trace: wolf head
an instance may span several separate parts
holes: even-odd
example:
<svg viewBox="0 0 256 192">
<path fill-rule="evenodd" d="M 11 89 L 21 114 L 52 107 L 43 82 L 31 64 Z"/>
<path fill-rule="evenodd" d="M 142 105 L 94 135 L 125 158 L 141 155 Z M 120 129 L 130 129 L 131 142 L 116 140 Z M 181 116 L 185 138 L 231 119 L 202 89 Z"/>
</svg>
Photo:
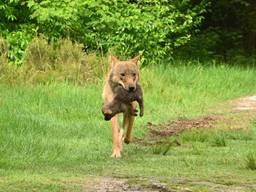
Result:
<svg viewBox="0 0 256 192">
<path fill-rule="evenodd" d="M 139 70 L 138 63 L 140 56 L 137 56 L 132 59 L 125 61 L 121 61 L 116 58 L 117 57 L 111 56 L 110 57 L 110 81 L 115 84 L 118 85 L 122 86 L 124 89 L 130 92 L 135 91 L 136 89 L 136 85 L 139 79 Z"/>
</svg>

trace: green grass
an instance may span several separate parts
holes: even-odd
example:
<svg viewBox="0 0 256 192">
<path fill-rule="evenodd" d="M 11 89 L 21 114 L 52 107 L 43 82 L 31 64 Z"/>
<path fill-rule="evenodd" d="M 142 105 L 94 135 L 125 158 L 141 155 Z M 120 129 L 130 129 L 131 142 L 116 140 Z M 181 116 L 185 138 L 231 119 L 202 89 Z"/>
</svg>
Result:
<svg viewBox="0 0 256 192">
<path fill-rule="evenodd" d="M 64 84 L 39 85 L 35 86 L 16 86 L 0 85 L 0 191 L 83 191 L 83 183 L 91 176 L 109 176 L 130 178 L 131 183 L 138 178 L 156 177 L 172 186 L 170 178 L 185 178 L 192 181 L 202 180 L 231 185 L 241 185 L 253 183 L 256 179 L 255 170 L 247 169 L 248 155 L 256 152 L 256 125 L 251 126 L 250 134 L 244 131 L 202 130 L 197 130 L 185 132 L 176 138 L 183 144 L 179 146 L 144 146 L 137 144 L 132 144 L 124 147 L 124 153 L 122 158 L 117 160 L 110 158 L 112 144 L 109 123 L 104 121 L 101 112 L 101 83 L 83 87 Z M 145 116 L 136 120 L 133 136 L 143 138 L 148 131 L 143 127 L 147 122 L 160 123 L 180 117 L 194 117 L 209 114 L 212 107 L 229 99 L 256 93 L 256 77 L 254 69 L 250 69 L 221 66 L 211 67 L 178 65 L 176 66 L 149 67 L 141 70 L 142 76 L 142 83 L 145 94 Z M 193 189 L 200 191 L 200 187 L 189 186 Z"/>
</svg>

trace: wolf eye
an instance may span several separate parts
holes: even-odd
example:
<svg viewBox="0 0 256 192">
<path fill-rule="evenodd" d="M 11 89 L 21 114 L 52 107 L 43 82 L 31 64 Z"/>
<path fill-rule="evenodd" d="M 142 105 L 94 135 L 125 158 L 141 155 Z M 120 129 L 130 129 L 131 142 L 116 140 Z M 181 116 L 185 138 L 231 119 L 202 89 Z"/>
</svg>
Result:
<svg viewBox="0 0 256 192">
<path fill-rule="evenodd" d="M 136 74 L 136 73 L 132 73 L 132 74 L 135 78 Z"/>
<path fill-rule="evenodd" d="M 123 73 L 119 74 L 123 77 L 125 76 L 125 73 Z"/>
</svg>

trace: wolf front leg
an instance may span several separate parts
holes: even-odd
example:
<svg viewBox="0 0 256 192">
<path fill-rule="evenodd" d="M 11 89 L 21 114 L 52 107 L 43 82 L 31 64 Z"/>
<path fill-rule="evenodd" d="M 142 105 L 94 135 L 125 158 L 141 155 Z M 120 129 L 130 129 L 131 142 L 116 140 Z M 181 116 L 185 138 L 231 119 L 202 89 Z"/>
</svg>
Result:
<svg viewBox="0 0 256 192">
<path fill-rule="evenodd" d="M 119 115 L 115 115 L 111 120 L 112 131 L 113 145 L 112 157 L 117 158 L 121 157 L 121 153 L 122 145 L 121 147 L 122 143 L 119 135 L 118 116 Z"/>
</svg>

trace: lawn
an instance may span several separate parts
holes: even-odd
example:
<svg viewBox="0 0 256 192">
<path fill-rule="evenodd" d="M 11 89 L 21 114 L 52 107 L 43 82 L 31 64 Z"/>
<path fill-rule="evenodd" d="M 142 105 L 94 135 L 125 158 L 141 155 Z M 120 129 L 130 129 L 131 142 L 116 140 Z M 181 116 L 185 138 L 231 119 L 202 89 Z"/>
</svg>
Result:
<svg viewBox="0 0 256 192">
<path fill-rule="evenodd" d="M 121 159 L 110 159 L 112 143 L 109 123 L 103 120 L 101 112 L 101 95 L 102 81 L 98 83 L 85 86 L 76 86 L 68 84 L 53 83 L 42 85 L 0 85 L 0 191 L 87 191 L 85 183 L 92 178 L 103 178 L 107 177 L 126 178 L 131 185 L 137 185 L 141 188 L 150 186 L 150 177 L 164 183 L 168 189 L 200 191 L 209 191 L 214 189 L 211 184 L 201 185 L 192 184 L 200 181 L 217 184 L 221 187 L 242 187 L 241 191 L 255 191 L 256 172 L 253 168 L 253 161 L 256 161 L 256 124 L 252 123 L 250 127 L 243 130 L 231 130 L 222 128 L 207 130 L 196 130 L 186 131 L 175 137 L 182 144 L 178 146 L 172 146 L 165 155 L 155 152 L 156 146 L 147 146 L 136 143 L 124 146 L 124 153 Z M 145 117 L 137 118 L 133 134 L 135 138 L 145 139 L 149 131 L 144 127 L 149 122 L 156 124 L 179 118 L 192 118 L 211 114 L 213 108 L 228 100 L 248 95 L 256 94 L 256 70 L 252 68 L 230 67 L 223 65 L 214 66 L 200 65 L 192 65 L 188 63 L 158 67 L 154 66 L 141 69 L 142 76 L 141 81 L 145 94 Z M 251 168 L 246 167 L 251 163 Z"/>
</svg>

